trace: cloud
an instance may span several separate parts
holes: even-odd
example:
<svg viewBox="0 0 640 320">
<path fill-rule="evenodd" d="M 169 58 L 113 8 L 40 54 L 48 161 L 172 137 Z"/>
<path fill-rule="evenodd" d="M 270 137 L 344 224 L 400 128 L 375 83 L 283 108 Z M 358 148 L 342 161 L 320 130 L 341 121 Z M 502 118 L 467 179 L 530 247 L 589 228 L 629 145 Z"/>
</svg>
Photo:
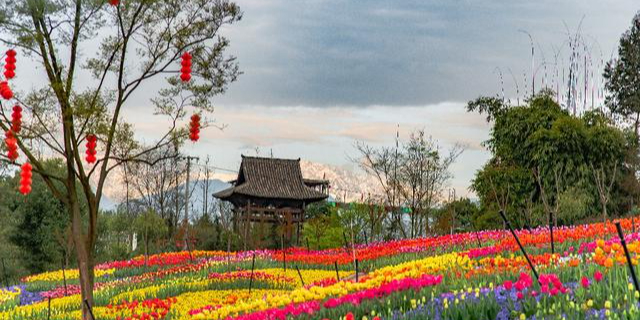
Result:
<svg viewBox="0 0 640 320">
<path fill-rule="evenodd" d="M 540 46 L 537 50 L 537 62 L 541 63 L 543 54 L 550 59 L 553 45 L 560 46 L 567 38 L 565 24 L 572 30 L 576 30 L 583 16 L 582 33 L 598 40 L 606 59 L 638 8 L 634 0 L 607 2 L 596 0 L 534 1 L 471 1 L 373 0 L 364 2 L 340 0 L 323 1 L 237 0 L 245 12 L 243 21 L 225 31 L 245 73 L 220 102 L 235 105 L 292 106 L 302 105 L 329 108 L 339 105 L 357 106 L 388 105 L 404 106 L 432 104 L 444 101 L 465 101 L 482 94 L 499 93 L 500 84 L 493 70 L 498 66 L 504 69 L 511 68 L 517 76 L 520 88 L 524 87 L 522 74 L 530 71 L 529 39 L 519 29 L 528 30 Z M 506 93 L 515 95 L 515 83 L 510 78 L 505 80 Z"/>
</svg>

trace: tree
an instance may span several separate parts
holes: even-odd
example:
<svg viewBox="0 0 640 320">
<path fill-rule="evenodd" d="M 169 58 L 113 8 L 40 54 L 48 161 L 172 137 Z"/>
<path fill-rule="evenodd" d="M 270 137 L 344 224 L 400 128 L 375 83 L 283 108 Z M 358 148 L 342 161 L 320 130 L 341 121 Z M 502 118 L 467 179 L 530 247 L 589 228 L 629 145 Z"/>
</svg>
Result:
<svg viewBox="0 0 640 320">
<path fill-rule="evenodd" d="M 451 179 L 450 167 L 461 153 L 463 149 L 456 144 L 448 153 L 443 153 L 437 142 L 430 137 L 426 139 L 424 130 L 417 130 L 411 134 L 408 141 L 401 146 L 391 147 L 374 148 L 363 143 L 356 144 L 359 155 L 354 161 L 369 174 L 376 178 L 384 191 L 386 203 L 391 209 L 391 216 L 389 226 L 393 233 L 399 229 L 401 237 L 416 237 L 428 234 L 431 230 L 430 220 L 433 207 L 440 199 L 445 186 Z M 407 213 L 402 210 L 403 206 L 409 209 L 409 227 L 405 226 L 405 217 Z"/>
<path fill-rule="evenodd" d="M 570 224 L 587 216 L 590 212 L 590 206 L 593 206 L 594 198 L 585 189 L 578 186 L 571 186 L 561 193 L 558 198 L 558 202 L 557 219 L 566 224 Z"/>
<path fill-rule="evenodd" d="M 26 53 L 33 64 L 46 72 L 46 82 L 25 94 L 17 94 L 14 100 L 0 106 L 0 128 L 4 131 L 10 130 L 6 109 L 16 101 L 25 107 L 23 129 L 17 136 L 17 144 L 26 161 L 31 162 L 36 173 L 42 176 L 49 189 L 64 204 L 68 214 L 77 255 L 82 299 L 93 305 L 94 258 L 100 203 L 109 174 L 120 165 L 129 162 L 145 162 L 144 155 L 160 147 L 179 143 L 188 137 L 187 129 L 180 127 L 180 122 L 189 111 L 207 115 L 213 111 L 212 98 L 225 92 L 227 86 L 240 74 L 236 60 L 224 53 L 230 42 L 218 33 L 220 29 L 241 19 L 241 11 L 235 4 L 225 0 L 154 1 L 134 0 L 109 5 L 103 1 L 63 0 L 34 0 L 5 2 L 0 6 L 0 42 Z M 158 78 L 167 78 L 167 83 L 152 100 L 157 115 L 167 117 L 167 130 L 154 143 L 144 146 L 131 143 L 135 133 L 123 119 L 123 113 L 132 106 L 131 100 L 146 84 Z M 100 147 L 97 162 L 87 165 L 82 156 L 83 144 L 88 134 L 96 135 Z M 177 75 L 182 54 L 191 52 L 193 80 L 182 83 Z M 66 171 L 63 175 L 48 170 L 43 164 L 43 158 L 62 158 Z M 88 310 L 83 303 L 82 318 L 88 320 Z M 85 75 L 91 75 L 93 80 L 76 81 Z M 87 202 L 86 214 L 82 213 L 81 201 Z M 96 40 L 101 43 L 97 49 L 93 46 Z M 94 56 L 80 53 L 97 52 Z M 2 161 L 11 162 L 3 156 Z"/>
<path fill-rule="evenodd" d="M 486 103 L 493 103 L 491 99 L 479 99 L 468 104 L 470 111 L 493 112 L 488 118 L 493 121 L 490 139 L 484 143 L 493 154 L 489 162 L 477 173 L 471 188 L 477 193 L 485 210 L 498 209 L 504 211 L 516 225 L 529 226 L 538 224 L 548 218 L 547 223 L 557 224 L 557 215 L 561 208 L 570 204 L 566 197 L 570 195 L 581 196 L 581 203 L 594 203 L 587 198 L 598 197 L 604 219 L 614 190 L 626 191 L 620 186 L 621 176 L 630 174 L 630 161 L 636 161 L 628 153 L 636 147 L 627 132 L 616 127 L 611 119 L 599 110 L 589 111 L 579 116 L 571 115 L 554 102 L 550 91 L 542 91 L 523 106 L 482 106 Z M 534 216 L 540 207 L 544 209 L 545 217 Z M 570 214 L 562 216 L 565 220 L 579 215 Z M 580 207 L 579 203 L 572 203 L 571 207 Z"/>
<path fill-rule="evenodd" d="M 174 146 L 168 145 L 152 151 L 142 157 L 147 161 L 133 163 L 128 166 L 130 174 L 128 178 L 132 187 L 134 194 L 143 205 L 142 211 L 153 210 L 159 214 L 162 219 L 164 219 L 169 229 L 169 235 L 174 235 L 177 230 L 180 220 L 181 213 L 184 209 L 185 199 L 183 188 L 183 183 L 186 179 L 186 174 L 187 170 L 186 165 L 181 159 L 181 154 L 176 150 Z M 156 161 L 153 159 L 161 159 Z"/>
<path fill-rule="evenodd" d="M 532 214 L 532 205 L 535 186 L 531 172 L 514 164 L 504 163 L 495 158 L 489 161 L 482 169 L 478 171 L 472 183 L 471 188 L 478 196 L 485 209 L 491 211 L 495 212 L 499 210 L 503 211 L 507 217 L 519 227 L 530 226 L 535 224 Z M 524 210 L 525 215 L 521 214 Z"/>
<path fill-rule="evenodd" d="M 638 140 L 638 132 L 640 124 L 640 12 L 633 19 L 631 28 L 621 36 L 618 49 L 618 58 L 607 63 L 604 71 L 605 87 L 608 92 L 606 99 L 606 103 L 611 112 L 621 116 L 626 120 L 632 122 L 636 138 Z"/>
<path fill-rule="evenodd" d="M 144 250 L 145 257 L 149 255 L 149 249 L 151 242 L 159 239 L 166 235 L 168 229 L 164 221 L 157 213 L 152 210 L 148 210 L 142 214 L 137 217 L 134 222 L 134 227 L 137 234 L 139 234 L 142 239 Z"/>
<path fill-rule="evenodd" d="M 384 197 L 383 201 L 391 208 L 390 213 L 389 229 L 394 233 L 399 231 L 401 237 L 407 238 L 407 233 L 402 220 L 403 216 L 401 211 L 402 201 L 399 191 L 399 175 L 398 175 L 400 163 L 399 148 L 399 143 L 397 140 L 395 148 L 390 147 L 376 148 L 361 142 L 355 144 L 358 154 L 352 161 L 359 165 L 366 173 L 374 177 L 383 190 Z"/>
<path fill-rule="evenodd" d="M 125 210 L 126 204 L 118 206 L 117 210 L 105 212 L 101 215 L 100 224 L 101 222 L 100 235 L 98 241 L 96 253 L 99 260 L 103 261 L 122 260 L 130 258 L 133 250 L 133 239 L 136 234 L 135 217 L 131 212 Z"/>
<path fill-rule="evenodd" d="M 319 205 L 318 207 L 326 208 L 326 212 L 314 215 L 306 221 L 303 228 L 303 232 L 312 249 L 320 250 L 330 248 L 345 247 L 344 236 L 347 235 L 348 230 L 342 226 L 349 225 L 349 221 L 342 221 L 338 213 L 338 208 L 325 205 Z"/>
<path fill-rule="evenodd" d="M 53 197 L 43 180 L 39 177 L 34 178 L 31 193 L 25 198 L 21 196 L 15 191 L 11 195 L 15 206 L 12 214 L 18 217 L 18 223 L 10 237 L 11 242 L 21 249 L 26 268 L 32 273 L 39 273 L 51 268 L 60 268 L 63 256 L 62 244 L 57 241 L 57 234 L 64 234 L 69 223 L 65 216 L 64 206 L 61 201 Z M 61 161 L 49 161 L 43 164 L 53 171 L 63 172 Z M 15 186 L 19 177 L 17 173 L 10 185 Z"/>
<path fill-rule="evenodd" d="M 453 200 L 446 202 L 442 207 L 438 209 L 436 225 L 439 227 L 437 229 L 439 234 L 446 234 L 452 231 L 451 227 L 455 226 L 454 232 L 470 232 L 477 231 L 475 220 L 479 213 L 479 207 L 468 198 L 460 198 L 462 199 Z"/>
<path fill-rule="evenodd" d="M 635 143 L 631 140 L 626 139 L 625 135 L 619 130 L 609 125 L 602 125 L 596 124 L 589 127 L 587 140 L 589 148 L 587 155 L 587 160 L 599 198 L 602 211 L 603 220 L 606 221 L 608 217 L 607 206 L 611 199 L 611 194 L 616 182 L 620 179 L 620 172 L 624 164 L 626 152 L 630 147 L 635 149 Z"/>
<path fill-rule="evenodd" d="M 432 138 L 425 138 L 425 130 L 418 130 L 410 135 L 409 141 L 405 144 L 403 152 L 400 156 L 401 162 L 399 178 L 399 190 L 405 206 L 411 210 L 410 218 L 410 234 L 411 238 L 431 233 L 432 228 L 430 224 L 432 207 L 439 201 L 446 184 L 453 177 L 449 169 L 462 151 L 461 147 L 456 145 L 446 155 L 441 152 L 440 148 Z"/>
</svg>

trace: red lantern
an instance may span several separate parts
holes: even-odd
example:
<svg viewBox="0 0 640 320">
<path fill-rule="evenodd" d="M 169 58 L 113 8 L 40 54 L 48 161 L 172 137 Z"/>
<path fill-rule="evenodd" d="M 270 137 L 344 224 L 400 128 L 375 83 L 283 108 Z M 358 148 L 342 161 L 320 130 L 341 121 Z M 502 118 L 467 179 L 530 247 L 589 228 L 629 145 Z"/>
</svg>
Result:
<svg viewBox="0 0 640 320">
<path fill-rule="evenodd" d="M 117 6 L 119 4 L 119 0 L 110 0 L 108 1 L 111 6 Z"/>
<path fill-rule="evenodd" d="M 7 152 L 7 157 L 10 161 L 15 162 L 19 155 L 18 152 L 17 140 L 11 130 L 10 130 L 5 133 L 5 143 L 7 147 L 8 153 Z"/>
<path fill-rule="evenodd" d="M 19 105 L 15 105 L 13 108 L 12 118 L 11 125 L 11 131 L 18 133 L 21 131 L 21 127 L 22 121 L 21 122 L 22 116 L 22 109 Z"/>
<path fill-rule="evenodd" d="M 21 177 L 19 191 L 24 195 L 26 195 L 30 193 L 32 189 L 31 184 L 32 186 L 32 167 L 30 163 L 26 163 L 21 167 L 21 171 L 20 175 Z"/>
<path fill-rule="evenodd" d="M 91 134 L 86 137 L 87 142 L 86 145 L 86 158 L 85 158 L 88 163 L 91 164 L 95 163 L 97 159 L 96 158 L 97 150 L 96 152 L 97 142 L 97 138 L 95 135 Z"/>
<path fill-rule="evenodd" d="M 181 75 L 180 77 L 183 82 L 187 82 L 190 81 L 191 77 L 192 56 L 189 52 L 185 52 L 182 56 L 181 69 Z"/>
<path fill-rule="evenodd" d="M 4 74 L 6 79 L 11 79 L 15 77 L 16 61 L 16 51 L 12 49 L 11 49 L 6 52 L 7 57 L 5 60 L 5 70 Z"/>
<path fill-rule="evenodd" d="M 13 93 L 10 88 L 7 81 L 4 81 L 0 82 L 0 96 L 5 99 L 8 100 L 12 98 L 13 97 Z"/>
<path fill-rule="evenodd" d="M 197 114 L 195 114 L 191 116 L 190 129 L 190 133 L 189 137 L 191 141 L 195 142 L 199 140 L 200 126 L 200 116 Z"/>
</svg>

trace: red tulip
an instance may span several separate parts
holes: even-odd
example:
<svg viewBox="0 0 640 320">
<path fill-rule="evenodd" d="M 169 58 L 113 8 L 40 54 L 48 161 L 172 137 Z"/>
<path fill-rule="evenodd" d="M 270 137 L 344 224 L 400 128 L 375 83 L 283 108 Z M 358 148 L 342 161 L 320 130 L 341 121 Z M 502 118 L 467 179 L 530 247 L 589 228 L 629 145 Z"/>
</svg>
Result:
<svg viewBox="0 0 640 320">
<path fill-rule="evenodd" d="M 603 275 L 599 270 L 594 273 L 594 279 L 597 281 L 595 282 L 599 282 L 603 279 Z"/>
</svg>

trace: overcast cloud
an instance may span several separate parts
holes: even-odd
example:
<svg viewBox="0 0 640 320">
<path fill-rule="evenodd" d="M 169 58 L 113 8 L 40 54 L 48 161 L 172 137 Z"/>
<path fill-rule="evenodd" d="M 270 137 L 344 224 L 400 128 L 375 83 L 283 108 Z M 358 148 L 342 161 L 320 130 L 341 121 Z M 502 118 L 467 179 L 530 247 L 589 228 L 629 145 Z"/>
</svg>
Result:
<svg viewBox="0 0 640 320">
<path fill-rule="evenodd" d="M 478 1 L 474 0 L 369 0 L 365 1 L 315 0 L 302 1 L 280 0 L 238 0 L 245 13 L 241 22 L 225 31 L 232 41 L 233 52 L 238 56 L 244 74 L 220 102 L 227 105 L 306 106 L 329 106 L 412 105 L 431 104 L 446 101 L 466 101 L 481 94 L 496 94 L 500 87 L 495 68 L 512 69 L 520 82 L 523 71 L 529 73 L 531 63 L 529 37 L 518 30 L 527 30 L 535 40 L 538 62 L 544 57 L 552 61 L 553 46 L 562 47 L 567 38 L 565 24 L 574 33 L 584 16 L 581 30 L 588 40 L 597 40 L 598 44 L 591 43 L 594 58 L 599 58 L 601 49 L 605 60 L 609 58 L 622 32 L 627 29 L 634 14 L 640 7 L 638 1 L 564 0 L 519 1 L 515 0 Z M 515 96 L 513 81 L 505 78 L 507 89 Z"/>
<path fill-rule="evenodd" d="M 446 148 L 461 143 L 468 147 L 453 168 L 454 178 L 452 185 L 463 195 L 475 173 L 490 157 L 480 144 L 488 138 L 489 128 L 481 115 L 465 113 L 466 102 L 480 95 L 499 95 L 502 88 L 497 67 L 502 72 L 506 98 L 518 99 L 531 89 L 531 49 L 529 37 L 519 30 L 529 31 L 535 43 L 537 76 L 536 86 L 564 83 L 561 74 L 567 63 L 561 56 L 568 55 L 567 45 L 568 33 L 575 33 L 579 26 L 590 54 L 589 85 L 597 90 L 602 86 L 602 64 L 612 56 L 620 36 L 628 27 L 640 4 L 637 0 L 494 0 L 236 0 L 244 12 L 244 19 L 222 31 L 231 41 L 230 53 L 236 56 L 244 73 L 225 95 L 216 99 L 216 121 L 229 126 L 224 130 L 206 129 L 199 144 L 188 144 L 186 152 L 203 157 L 210 156 L 215 166 L 231 169 L 238 169 L 241 154 L 254 154 L 257 147 L 263 155 L 301 159 L 349 167 L 355 141 L 363 141 L 376 145 L 392 145 L 399 125 L 402 140 L 413 130 L 423 128 Z M 162 84 L 162 80 L 154 80 L 133 97 L 123 113 L 128 121 L 135 125 L 140 138 L 150 143 L 171 124 L 161 117 L 148 117 L 152 107 L 149 100 Z M 32 69 L 18 79 L 24 89 L 44 84 L 45 75 L 41 69 Z M 542 68 L 542 61 L 551 62 L 557 49 L 561 52 L 557 70 L 560 75 L 553 78 L 554 67 Z M 603 101 L 598 90 L 594 102 Z M 83 48 L 85 54 L 93 54 L 91 48 Z"/>
</svg>

